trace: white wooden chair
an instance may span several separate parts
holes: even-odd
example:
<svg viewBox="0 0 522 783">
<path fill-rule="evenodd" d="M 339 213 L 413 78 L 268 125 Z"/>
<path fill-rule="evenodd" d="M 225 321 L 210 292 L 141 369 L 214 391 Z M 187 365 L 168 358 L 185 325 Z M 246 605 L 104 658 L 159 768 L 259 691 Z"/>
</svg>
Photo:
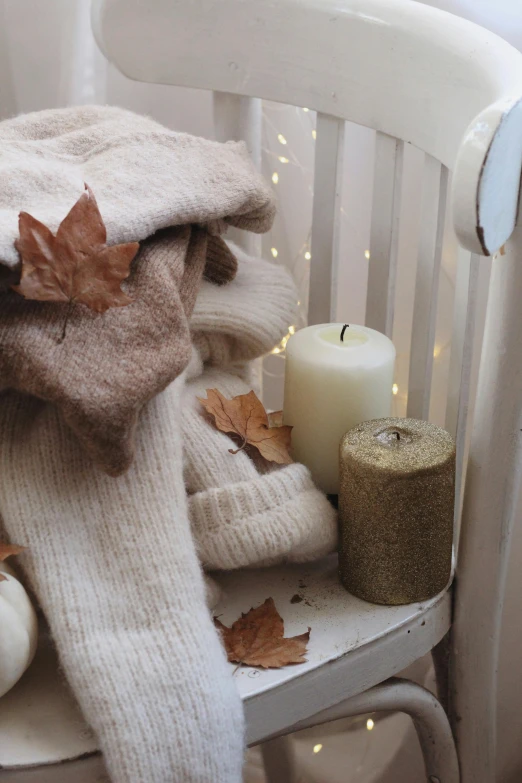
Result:
<svg viewBox="0 0 522 783">
<path fill-rule="evenodd" d="M 451 178 L 453 222 L 460 242 L 472 255 L 459 270 L 468 294 L 459 300 L 454 319 L 447 425 L 457 438 L 459 464 L 456 520 L 459 516 L 466 433 L 478 258 L 502 250 L 493 263 L 479 382 L 469 454 L 456 579 L 444 593 L 425 603 L 399 607 L 378 607 L 353 598 L 338 585 L 335 559 L 311 565 L 225 574 L 221 580 L 228 598 L 219 611 L 225 624 L 271 595 L 282 613 L 288 635 L 313 627 L 308 663 L 263 673 L 244 667 L 235 674 L 247 715 L 249 745 L 265 742 L 265 760 L 269 783 L 290 783 L 294 774 L 287 746 L 279 738 L 299 728 L 369 711 L 400 710 L 412 716 L 422 746 L 429 783 L 493 783 L 495 778 L 496 672 L 504 580 L 521 468 L 522 396 L 522 226 L 516 226 L 522 163 L 522 56 L 500 39 L 471 23 L 407 0 L 93 0 L 93 24 L 98 43 L 110 61 L 126 75 L 137 80 L 214 90 L 217 138 L 246 138 L 255 157 L 260 151 L 259 98 L 318 110 L 309 322 L 330 321 L 338 264 L 338 204 L 344 124 L 346 120 L 376 129 L 376 158 L 366 323 L 391 335 L 398 246 L 403 146 L 411 143 L 425 153 L 422 223 L 416 281 L 407 415 L 428 418 L 439 273 L 448 187 Z M 58 680 L 54 660 L 43 643 L 36 665 L 0 705 L 0 778 L 7 783 L 92 783 L 103 779 L 94 741 Z M 448 674 L 449 715 L 424 688 L 392 676 L 433 649 L 441 684 Z M 289 602 L 297 591 L 308 601 Z M 256 238 L 243 237 L 252 248 Z"/>
</svg>

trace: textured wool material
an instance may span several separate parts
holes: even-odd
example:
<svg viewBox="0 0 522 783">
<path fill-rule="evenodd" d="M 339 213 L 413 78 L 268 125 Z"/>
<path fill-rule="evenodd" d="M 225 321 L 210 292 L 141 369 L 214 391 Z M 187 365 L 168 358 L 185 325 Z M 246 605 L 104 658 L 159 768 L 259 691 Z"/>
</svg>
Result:
<svg viewBox="0 0 522 783">
<path fill-rule="evenodd" d="M 179 401 L 183 377 L 147 405 L 138 425 L 135 463 L 126 475 L 113 480 L 94 468 L 54 408 L 40 401 L 11 392 L 3 395 L 0 411 L 0 513 L 10 540 L 28 545 L 28 550 L 18 559 L 46 614 L 64 671 L 87 721 L 96 733 L 113 783 L 241 783 L 244 732 L 242 706 L 205 602 L 205 587 L 190 532 L 182 474 L 181 439 L 179 429 Z"/>
<path fill-rule="evenodd" d="M 229 225 L 260 233 L 270 228 L 275 212 L 275 197 L 250 160 L 246 146 L 243 142 L 219 143 L 172 131 L 147 118 L 116 107 L 87 106 L 50 110 L 24 115 L 0 123 L 0 268 L 6 276 L 18 269 L 19 259 L 14 243 L 18 235 L 18 216 L 20 211 L 26 211 L 45 224 L 55 233 L 59 224 L 83 192 L 85 182 L 89 185 L 96 198 L 107 229 L 108 245 L 142 240 L 163 228 L 176 225 L 198 224 Z"/>
<path fill-rule="evenodd" d="M 111 475 L 119 475 L 130 466 L 134 453 L 134 435 L 139 413 L 145 403 L 162 390 L 183 371 L 190 357 L 191 348 L 188 322 L 200 284 L 207 249 L 207 232 L 196 227 L 185 226 L 162 231 L 143 243 L 130 276 L 122 286 L 133 301 L 128 306 L 112 308 L 100 315 L 78 303 L 70 309 L 65 340 L 59 341 L 67 306 L 62 303 L 26 301 L 13 291 L 0 293 L 0 387 L 15 389 L 55 403 L 91 458 Z"/>
<path fill-rule="evenodd" d="M 238 263 L 220 235 L 228 224 L 262 232 L 271 226 L 274 210 L 273 196 L 252 165 L 243 145 L 216 143 L 169 131 L 151 120 L 109 107 L 79 107 L 30 114 L 0 124 L 0 267 L 10 275 L 20 267 L 15 242 L 18 232 L 18 214 L 23 209 L 55 231 L 84 188 L 83 181 L 89 183 L 106 225 L 109 244 L 145 239 L 128 279 L 121 286 L 135 300 L 127 306 L 96 314 L 79 304 L 28 301 L 10 289 L 0 294 L 0 389 L 15 389 L 57 404 L 90 456 L 108 473 L 116 477 L 128 469 L 133 460 L 135 427 L 142 406 L 182 372 L 190 356 L 188 322 L 205 265 L 207 277 L 215 283 L 225 283 L 233 277 Z M 66 339 L 61 339 L 65 318 L 68 322 Z M 147 237 L 166 226 L 173 227 Z"/>
<path fill-rule="evenodd" d="M 183 393 L 182 418 L 184 449 L 184 471 L 192 529 L 200 559 L 205 569 L 218 570 L 288 562 L 304 562 L 316 559 L 333 551 L 337 544 L 337 524 L 336 513 L 326 498 L 314 485 L 307 467 L 298 463 L 280 467 L 257 456 L 255 450 L 230 454 L 228 449 L 238 447 L 229 436 L 217 430 L 205 414 L 196 397 L 206 397 L 206 388 L 216 388 L 228 398 L 251 391 L 242 379 L 229 372 L 207 369 L 201 376 L 187 383 Z"/>
<path fill-rule="evenodd" d="M 235 279 L 221 289 L 204 280 L 198 295 L 190 323 L 192 339 L 204 363 L 222 368 L 237 365 L 257 358 L 269 352 L 288 332 L 290 326 L 296 326 L 298 294 L 291 276 L 284 267 L 252 257 L 232 243 L 227 243 L 238 261 L 238 269 Z"/>
</svg>

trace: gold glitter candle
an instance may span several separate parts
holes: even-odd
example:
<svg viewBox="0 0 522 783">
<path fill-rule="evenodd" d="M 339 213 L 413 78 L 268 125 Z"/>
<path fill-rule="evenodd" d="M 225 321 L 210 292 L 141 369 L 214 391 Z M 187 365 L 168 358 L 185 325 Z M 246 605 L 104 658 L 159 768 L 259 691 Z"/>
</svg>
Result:
<svg viewBox="0 0 522 783">
<path fill-rule="evenodd" d="M 362 423 L 345 434 L 340 446 L 340 482 L 339 505 L 340 543 L 339 565 L 341 581 L 348 591 L 365 600 L 378 604 L 397 605 L 426 600 L 444 589 L 450 578 L 452 553 L 455 477 L 455 442 L 445 430 L 428 422 L 411 419 L 386 418 Z"/>
</svg>

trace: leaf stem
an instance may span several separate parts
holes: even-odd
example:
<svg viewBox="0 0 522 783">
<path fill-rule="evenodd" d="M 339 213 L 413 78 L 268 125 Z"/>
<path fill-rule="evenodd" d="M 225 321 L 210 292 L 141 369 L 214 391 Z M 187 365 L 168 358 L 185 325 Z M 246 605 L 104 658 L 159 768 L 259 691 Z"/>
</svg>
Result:
<svg viewBox="0 0 522 783">
<path fill-rule="evenodd" d="M 71 313 L 74 302 L 75 301 L 71 298 L 68 303 L 68 305 L 63 324 L 62 331 L 60 338 L 57 340 L 60 345 L 65 340 L 68 321 Z"/>
<path fill-rule="evenodd" d="M 243 440 L 243 442 L 238 449 L 229 449 L 228 452 L 234 455 L 245 449 L 247 445 L 247 439 L 246 436 Z"/>
</svg>

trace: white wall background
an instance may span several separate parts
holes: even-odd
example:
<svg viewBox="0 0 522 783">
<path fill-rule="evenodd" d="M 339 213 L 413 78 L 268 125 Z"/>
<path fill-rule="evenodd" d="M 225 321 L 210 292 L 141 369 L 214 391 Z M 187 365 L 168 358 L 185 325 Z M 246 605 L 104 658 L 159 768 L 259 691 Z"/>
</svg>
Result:
<svg viewBox="0 0 522 783">
<path fill-rule="evenodd" d="M 89 32 L 89 0 L 0 0 L 0 117 L 49 107 L 98 102 L 117 104 L 150 115 L 170 127 L 204 136 L 213 136 L 211 97 L 208 93 L 172 87 L 144 85 L 129 81 L 104 62 Z M 263 111 L 263 171 L 272 180 L 281 205 L 273 230 L 263 240 L 264 255 L 290 267 L 299 286 L 304 321 L 309 264 L 314 151 L 315 115 L 304 107 L 289 107 L 265 103 Z M 338 291 L 337 312 L 339 320 L 358 323 L 364 321 L 367 275 L 367 259 L 373 167 L 373 131 L 348 124 L 346 137 L 345 182 L 342 203 L 343 219 L 341 241 L 343 264 Z M 499 702 L 500 780 L 522 780 L 522 678 L 519 674 L 522 652 L 522 608 L 519 598 L 522 586 L 522 531 L 519 526 L 515 538 L 505 613 Z M 405 189 L 403 198 L 400 245 L 400 267 L 397 285 L 397 318 L 393 336 L 398 352 L 396 379 L 395 412 L 400 416 L 405 410 L 413 292 L 415 275 L 422 167 L 422 153 L 408 147 L 405 160 Z M 444 248 L 436 342 L 432 419 L 444 423 L 444 395 L 450 355 L 450 321 L 453 314 L 458 251 L 454 238 L 448 230 Z M 522 49 L 522 0 L 433 0 L 429 3 L 453 11 L 488 26 Z M 279 407 L 284 369 L 284 350 L 267 358 L 264 373 L 265 402 L 271 407 Z M 489 264 L 485 260 L 482 271 L 481 296 L 483 311 L 486 299 Z"/>
</svg>

